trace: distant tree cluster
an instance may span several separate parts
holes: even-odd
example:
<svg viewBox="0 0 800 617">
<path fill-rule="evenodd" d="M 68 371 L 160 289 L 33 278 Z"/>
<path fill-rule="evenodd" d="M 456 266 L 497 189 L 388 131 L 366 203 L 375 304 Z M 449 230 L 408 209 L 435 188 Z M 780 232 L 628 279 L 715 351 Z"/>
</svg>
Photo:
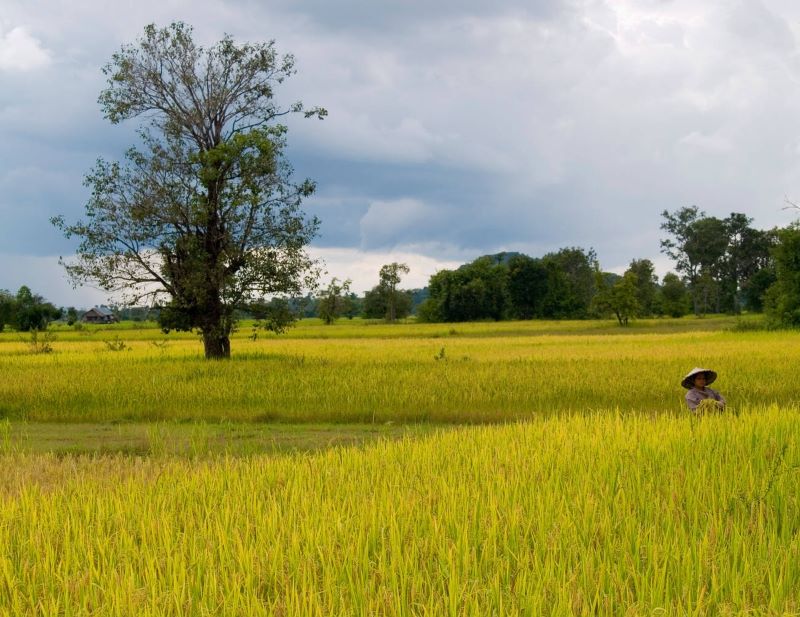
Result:
<svg viewBox="0 0 800 617">
<path fill-rule="evenodd" d="M 711 312 L 739 313 L 743 310 L 762 311 L 766 291 L 776 280 L 774 251 L 780 240 L 777 230 L 763 231 L 750 227 L 752 220 L 742 213 L 732 213 L 725 219 L 708 216 L 696 206 L 682 208 L 672 213 L 664 211 L 661 228 L 668 233 L 668 237 L 660 242 L 662 251 L 676 262 L 676 268 L 688 288 L 694 313 L 699 316 Z"/>
<path fill-rule="evenodd" d="M 546 318 L 584 318 L 589 316 L 592 299 L 596 292 L 595 267 L 596 258 L 594 252 L 576 248 L 566 248 L 538 259 L 517 253 L 504 253 L 481 257 L 455 270 L 443 270 L 432 276 L 429 283 L 429 297 L 420 307 L 418 316 L 425 321 L 460 322 L 458 321 Z"/>
<path fill-rule="evenodd" d="M 429 297 L 420 307 L 418 315 L 421 320 L 454 322 L 476 320 L 529 319 L 581 319 L 614 315 L 624 327 L 634 317 L 669 315 L 679 317 L 689 311 L 689 299 L 686 286 L 678 276 L 672 273 L 665 276 L 662 285 L 658 282 L 653 263 L 646 259 L 634 259 L 623 276 L 601 271 L 594 251 L 571 247 L 537 258 L 518 253 L 503 253 L 481 257 L 455 270 L 440 271 L 430 278 Z"/>
<path fill-rule="evenodd" d="M 50 322 L 61 317 L 62 311 L 51 303 L 46 301 L 42 296 L 35 294 L 26 286 L 21 286 L 16 295 L 4 290 L 0 290 L 0 333 L 4 330 L 7 325 L 22 332 L 45 330 Z"/>
<path fill-rule="evenodd" d="M 421 290 L 403 290 L 399 288 L 402 276 L 410 271 L 407 264 L 395 262 L 382 266 L 379 275 L 379 283 L 365 294 L 363 299 L 350 291 L 352 281 L 348 279 L 341 281 L 334 277 L 327 287 L 321 289 L 316 296 L 306 298 L 304 302 L 298 302 L 306 316 L 316 315 L 326 324 L 331 324 L 341 317 L 352 318 L 359 315 L 369 319 L 383 319 L 391 323 L 410 315 L 415 305 L 421 302 Z"/>
</svg>

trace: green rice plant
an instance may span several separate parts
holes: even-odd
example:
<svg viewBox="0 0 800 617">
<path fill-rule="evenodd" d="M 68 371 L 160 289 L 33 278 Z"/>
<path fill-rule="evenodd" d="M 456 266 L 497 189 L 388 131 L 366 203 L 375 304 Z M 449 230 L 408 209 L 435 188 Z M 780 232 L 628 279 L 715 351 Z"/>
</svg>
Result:
<svg viewBox="0 0 800 617">
<path fill-rule="evenodd" d="M 130 348 L 124 340 L 120 339 L 119 335 L 115 335 L 112 339 L 107 339 L 103 341 L 107 350 L 115 352 L 130 350 Z"/>
<path fill-rule="evenodd" d="M 7 418 L 0 418 L 0 454 L 8 453 L 11 452 L 11 421 Z"/>
<path fill-rule="evenodd" d="M 147 426 L 146 431 L 147 436 L 148 450 L 151 456 L 158 457 L 166 455 L 169 451 L 169 443 L 170 433 L 167 426 L 164 422 L 156 422 Z"/>
<path fill-rule="evenodd" d="M 32 329 L 29 334 L 27 344 L 31 354 L 48 354 L 53 352 L 53 343 L 56 339 L 56 335 L 51 330 L 44 330 Z"/>
</svg>

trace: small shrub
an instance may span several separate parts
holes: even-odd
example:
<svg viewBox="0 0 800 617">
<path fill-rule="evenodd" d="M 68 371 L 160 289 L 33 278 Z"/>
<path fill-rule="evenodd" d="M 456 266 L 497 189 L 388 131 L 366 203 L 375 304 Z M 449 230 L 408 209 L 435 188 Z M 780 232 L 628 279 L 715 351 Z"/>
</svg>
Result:
<svg viewBox="0 0 800 617">
<path fill-rule="evenodd" d="M 151 346 L 152 345 L 156 348 L 163 353 L 165 353 L 168 345 L 168 341 L 166 340 L 154 340 L 150 341 Z"/>
<path fill-rule="evenodd" d="M 49 330 L 41 331 L 34 329 L 30 331 L 30 336 L 28 343 L 31 353 L 36 354 L 43 354 L 50 353 L 54 350 L 52 344 L 56 339 L 55 334 Z"/>
<path fill-rule="evenodd" d="M 115 352 L 129 350 L 130 348 L 125 341 L 120 339 L 117 334 L 113 339 L 103 341 L 109 351 L 113 351 Z"/>
</svg>

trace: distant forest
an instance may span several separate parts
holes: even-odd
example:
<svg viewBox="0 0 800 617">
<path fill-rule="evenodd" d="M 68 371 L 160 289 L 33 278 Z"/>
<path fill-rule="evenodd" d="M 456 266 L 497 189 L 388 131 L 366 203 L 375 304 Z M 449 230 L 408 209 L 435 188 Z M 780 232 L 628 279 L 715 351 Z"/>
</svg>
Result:
<svg viewBox="0 0 800 617">
<path fill-rule="evenodd" d="M 482 256 L 453 270 L 442 270 L 433 275 L 424 289 L 401 290 L 402 276 L 409 271 L 405 264 L 388 264 L 379 271 L 379 284 L 362 296 L 350 292 L 350 281 L 333 279 L 326 287 L 304 297 L 274 298 L 239 311 L 236 316 L 283 323 L 302 317 L 321 317 L 326 324 L 338 319 L 360 317 L 393 321 L 413 315 L 420 321 L 451 322 L 484 320 L 616 318 L 623 327 L 636 317 L 681 316 L 688 314 L 766 312 L 774 325 L 800 326 L 800 223 L 765 231 L 751 227 L 752 219 L 738 212 L 723 219 L 708 216 L 696 207 L 686 207 L 673 212 L 663 211 L 661 251 L 675 262 L 675 270 L 658 279 L 651 259 L 632 259 L 623 275 L 603 271 L 593 250 L 570 246 L 537 258 L 513 251 Z M 19 331 L 43 329 L 52 321 L 60 319 L 70 324 L 80 320 L 81 312 L 73 307 L 58 308 L 25 286 L 15 294 L 0 289 L 0 332 L 7 325 Z M 157 307 L 111 307 L 120 320 L 159 320 L 160 311 Z"/>
</svg>

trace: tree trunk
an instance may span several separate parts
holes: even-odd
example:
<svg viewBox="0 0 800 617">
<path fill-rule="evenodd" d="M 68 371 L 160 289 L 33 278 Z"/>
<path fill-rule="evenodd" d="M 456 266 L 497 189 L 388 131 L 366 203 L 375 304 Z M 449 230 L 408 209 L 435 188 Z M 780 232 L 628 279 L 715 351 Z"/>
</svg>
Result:
<svg viewBox="0 0 800 617">
<path fill-rule="evenodd" d="M 226 359 L 230 358 L 230 339 L 228 334 L 222 334 L 215 328 L 213 332 L 203 331 L 203 340 L 205 355 L 205 359 Z"/>
</svg>

